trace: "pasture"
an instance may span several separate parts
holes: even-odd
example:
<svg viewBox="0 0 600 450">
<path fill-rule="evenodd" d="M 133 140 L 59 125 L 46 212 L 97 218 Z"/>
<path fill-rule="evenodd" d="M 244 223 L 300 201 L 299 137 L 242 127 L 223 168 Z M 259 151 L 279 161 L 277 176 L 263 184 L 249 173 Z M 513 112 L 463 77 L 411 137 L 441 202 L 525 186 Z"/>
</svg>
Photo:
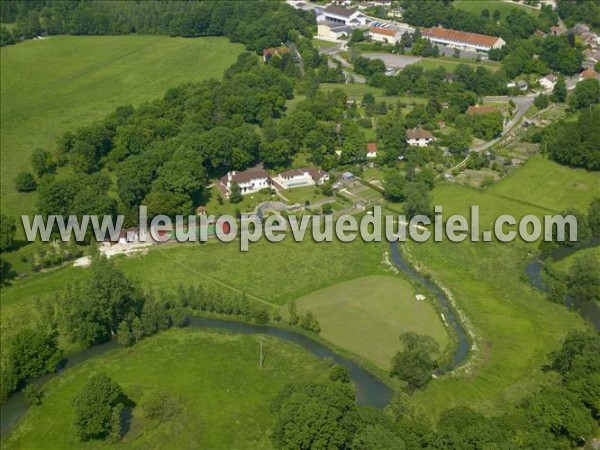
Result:
<svg viewBox="0 0 600 450">
<path fill-rule="evenodd" d="M 535 155 L 524 166 L 515 171 L 504 180 L 496 184 L 489 189 L 490 194 L 499 197 L 509 198 L 522 203 L 545 209 L 547 213 L 558 212 L 570 207 L 574 207 L 583 211 L 587 210 L 593 198 L 600 195 L 600 173 L 587 171 L 583 169 L 574 169 L 560 165 L 539 155 Z"/>
<path fill-rule="evenodd" d="M 539 10 L 535 8 L 513 3 L 509 3 L 498 0 L 458 0 L 453 3 L 454 8 L 473 13 L 479 16 L 484 9 L 487 9 L 491 16 L 497 9 L 501 15 L 501 20 L 505 18 L 512 10 L 519 9 L 524 11 L 532 15 L 536 16 L 539 14 Z"/>
<path fill-rule="evenodd" d="M 348 350 L 373 363 L 385 371 L 389 371 L 391 358 L 401 347 L 399 335 L 404 332 L 412 332 L 429 335 L 439 343 L 442 353 L 449 343 L 448 334 L 438 314 L 429 301 L 417 301 L 415 297 L 416 291 L 410 283 L 399 277 L 391 276 L 368 276 L 337 284 L 297 299 L 298 311 L 309 310 L 316 313 L 322 330 L 320 336 L 337 346 Z"/>
<path fill-rule="evenodd" d="M 549 303 L 543 294 L 529 285 L 524 272 L 526 264 L 537 251 L 537 244 L 525 244 L 519 240 L 511 243 L 453 242 L 445 241 L 440 243 L 430 242 L 419 244 L 412 242 L 405 246 L 415 264 L 450 291 L 458 308 L 466 317 L 474 336 L 475 349 L 468 364 L 453 375 L 442 377 L 429 384 L 425 390 L 416 393 L 413 399 L 415 406 L 425 414 L 436 417 L 439 410 L 458 405 L 471 406 L 486 414 L 494 414 L 519 401 L 549 379 L 541 368 L 548 360 L 548 354 L 555 349 L 568 331 L 586 326 L 581 318 L 561 305 Z M 433 189 L 434 204 L 444 206 L 444 215 L 465 214 L 471 205 L 479 205 L 481 210 L 481 230 L 488 229 L 499 214 L 510 214 L 519 218 L 526 214 L 543 215 L 547 210 L 504 197 L 455 185 L 443 184 Z M 526 183 L 519 189 L 515 186 L 514 195 L 528 195 Z M 435 412 L 429 406 L 435 404 Z"/>
<path fill-rule="evenodd" d="M 54 450 L 97 448 L 235 448 L 242 449 L 271 448 L 269 433 L 273 426 L 273 418 L 270 412 L 270 404 L 285 384 L 312 381 L 324 381 L 329 373 L 325 363 L 294 345 L 273 337 L 252 335 L 237 335 L 188 329 L 166 331 L 144 340 L 130 348 L 115 350 L 68 370 L 44 386 L 42 405 L 29 410 L 20 423 L 2 442 L 2 449 L 36 449 Z M 94 442 L 83 444 L 76 439 L 72 402 L 89 377 L 103 371 L 121 385 L 125 393 L 138 405 L 134 410 L 129 431 L 118 444 Z M 143 408 L 144 400 L 157 393 L 171 395 L 180 406 L 179 412 L 169 421 L 158 423 L 145 417 Z M 266 359 L 262 369 L 258 368 L 259 339 L 263 340 Z"/>
<path fill-rule="evenodd" d="M 394 105 L 399 102 L 409 105 L 426 104 L 427 100 L 426 98 L 414 96 L 386 96 L 383 89 L 369 86 L 365 84 L 357 83 L 338 84 L 334 83 L 320 83 L 320 89 L 324 91 L 331 91 L 335 89 L 340 89 L 345 92 L 349 99 L 353 99 L 358 101 L 362 101 L 363 96 L 368 92 L 372 93 L 375 97 L 377 101 L 384 101 L 391 105 Z"/>
<path fill-rule="evenodd" d="M 11 216 L 34 213 L 36 193 L 23 194 L 16 191 L 13 179 L 18 172 L 31 170 L 29 156 L 34 149 L 39 147 L 54 152 L 57 139 L 63 134 L 102 118 L 119 106 L 130 104 L 135 106 L 162 96 L 167 89 L 189 81 L 196 81 L 221 76 L 222 72 L 233 63 L 244 47 L 240 44 L 232 44 L 225 38 L 210 37 L 193 39 L 158 36 L 56 36 L 46 40 L 28 41 L 0 49 L 1 79 L 0 139 L 2 143 L 1 160 L 1 212 Z"/>
</svg>

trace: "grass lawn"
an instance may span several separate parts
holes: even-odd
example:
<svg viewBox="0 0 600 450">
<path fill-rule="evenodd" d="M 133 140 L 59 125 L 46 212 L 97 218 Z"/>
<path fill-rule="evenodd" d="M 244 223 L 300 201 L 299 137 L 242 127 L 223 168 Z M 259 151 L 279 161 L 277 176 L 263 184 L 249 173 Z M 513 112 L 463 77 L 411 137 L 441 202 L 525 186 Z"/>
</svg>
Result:
<svg viewBox="0 0 600 450">
<path fill-rule="evenodd" d="M 36 194 L 18 194 L 14 186 L 14 175 L 21 171 L 30 171 L 29 155 L 37 146 L 53 152 L 58 136 L 104 117 L 118 106 L 129 104 L 136 105 L 161 97 L 167 89 L 189 81 L 196 81 L 220 76 L 225 69 L 232 64 L 243 49 L 242 44 L 232 44 L 225 38 L 210 37 L 193 39 L 158 36 L 118 36 L 104 37 L 82 36 L 58 36 L 42 41 L 31 40 L 1 49 L 1 83 L 0 138 L 2 143 L 1 160 L 1 212 L 13 216 L 34 212 Z"/>
<path fill-rule="evenodd" d="M 326 196 L 321 193 L 320 187 L 316 186 L 307 186 L 305 187 L 301 187 L 289 189 L 281 192 L 289 201 L 290 204 L 299 204 L 304 205 L 307 199 L 311 204 L 325 199 L 332 199 Z"/>
<path fill-rule="evenodd" d="M 359 278 L 331 286 L 298 299 L 297 303 L 299 311 L 310 310 L 316 314 L 322 329 L 320 336 L 336 345 L 352 352 L 372 362 L 385 371 L 389 370 L 392 356 L 401 349 L 399 338 L 400 333 L 411 331 L 432 336 L 439 344 L 442 352 L 448 344 L 448 334 L 438 314 L 432 305 L 426 301 L 415 301 L 415 291 L 412 285 L 400 277 L 379 275 Z"/>
<path fill-rule="evenodd" d="M 2 449 L 46 449 L 136 448 L 140 449 L 181 448 L 240 449 L 271 448 L 269 435 L 274 423 L 269 407 L 280 390 L 287 383 L 326 380 L 329 371 L 323 362 L 294 345 L 269 336 L 262 336 L 266 353 L 264 369 L 257 368 L 259 336 L 237 335 L 188 329 L 166 331 L 124 350 L 114 350 L 74 368 L 52 380 L 45 386 L 42 406 L 29 409 L 22 421 L 2 443 Z M 134 408 L 130 430 L 119 443 L 113 444 L 99 442 L 81 443 L 75 438 L 72 402 L 88 378 L 100 372 L 105 372 L 121 385 L 128 396 L 139 405 L 150 393 L 161 393 L 173 396 L 181 406 L 181 412 L 173 419 L 159 425 L 144 418 L 142 406 Z"/>
<path fill-rule="evenodd" d="M 312 42 L 314 48 L 329 48 L 334 47 L 340 44 L 341 43 L 332 42 L 330 41 L 314 38 L 313 37 Z"/>
<path fill-rule="evenodd" d="M 508 3 L 497 0 L 456 0 L 453 4 L 454 8 L 473 13 L 479 16 L 484 9 L 488 9 L 491 16 L 496 9 L 501 13 L 501 19 L 504 19 L 513 9 L 520 9 L 530 14 L 535 16 L 539 15 L 539 10 L 529 7 L 512 3 Z"/>
<path fill-rule="evenodd" d="M 600 174 L 596 172 L 589 172 L 583 169 L 574 169 L 560 165 L 537 154 L 529 160 L 524 166 L 515 171 L 508 177 L 490 188 L 490 193 L 496 196 L 514 199 L 520 202 L 533 205 L 545 209 L 547 213 L 561 211 L 569 207 L 574 207 L 583 211 L 587 210 L 593 198 L 600 195 Z"/>
</svg>

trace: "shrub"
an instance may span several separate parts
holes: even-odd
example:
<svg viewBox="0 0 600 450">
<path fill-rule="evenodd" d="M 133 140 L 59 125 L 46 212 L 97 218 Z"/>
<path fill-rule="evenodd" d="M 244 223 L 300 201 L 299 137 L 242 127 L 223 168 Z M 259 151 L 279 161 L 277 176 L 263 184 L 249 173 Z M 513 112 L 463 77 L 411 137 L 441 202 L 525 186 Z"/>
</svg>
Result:
<svg viewBox="0 0 600 450">
<path fill-rule="evenodd" d="M 37 184 L 32 174 L 28 172 L 21 172 L 16 176 L 15 181 L 15 185 L 18 192 L 31 192 L 37 190 Z"/>
</svg>

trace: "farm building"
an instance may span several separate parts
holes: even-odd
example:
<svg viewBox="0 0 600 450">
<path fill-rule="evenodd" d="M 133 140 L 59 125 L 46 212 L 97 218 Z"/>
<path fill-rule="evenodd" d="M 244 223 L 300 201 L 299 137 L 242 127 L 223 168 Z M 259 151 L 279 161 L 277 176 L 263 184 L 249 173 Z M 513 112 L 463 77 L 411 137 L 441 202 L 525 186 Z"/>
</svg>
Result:
<svg viewBox="0 0 600 450">
<path fill-rule="evenodd" d="M 433 43 L 460 49 L 465 50 L 489 52 L 489 50 L 502 48 L 506 43 L 502 38 L 498 37 L 466 32 L 444 28 L 439 26 L 423 31 L 422 35 Z"/>
<path fill-rule="evenodd" d="M 408 145 L 413 146 L 417 146 L 422 147 L 427 146 L 435 140 L 434 136 L 428 131 L 420 128 L 415 128 L 407 130 L 407 141 Z"/>
</svg>

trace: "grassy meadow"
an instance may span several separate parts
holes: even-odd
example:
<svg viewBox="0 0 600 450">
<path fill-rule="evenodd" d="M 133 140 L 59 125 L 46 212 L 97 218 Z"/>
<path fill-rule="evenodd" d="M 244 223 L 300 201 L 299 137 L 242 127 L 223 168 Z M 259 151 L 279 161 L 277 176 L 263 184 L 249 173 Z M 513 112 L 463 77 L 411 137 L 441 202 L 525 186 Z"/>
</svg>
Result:
<svg viewBox="0 0 600 450">
<path fill-rule="evenodd" d="M 560 165 L 537 154 L 529 160 L 524 166 L 515 171 L 505 180 L 491 187 L 489 192 L 495 196 L 513 199 L 519 202 L 537 206 L 551 212 L 558 212 L 570 207 L 586 211 L 594 197 L 600 196 L 600 173 L 587 171 L 583 169 L 574 169 Z"/>
<path fill-rule="evenodd" d="M 454 8 L 480 15 L 484 9 L 488 9 L 491 16 L 496 9 L 501 13 L 501 18 L 505 18 L 513 9 L 520 9 L 532 15 L 538 16 L 539 12 L 537 9 L 513 3 L 509 3 L 498 0 L 458 0 L 453 3 Z"/>
<path fill-rule="evenodd" d="M 232 64 L 243 49 L 243 45 L 230 43 L 226 38 L 209 37 L 193 39 L 158 36 L 56 36 L 46 40 L 24 42 L 17 45 L 4 47 L 0 51 L 1 84 L 0 139 L 2 144 L 1 161 L 1 212 L 13 216 L 34 212 L 36 193 L 24 194 L 15 192 L 14 177 L 18 172 L 31 170 L 29 156 L 34 149 L 40 147 L 53 152 L 57 138 L 66 132 L 88 124 L 103 117 L 119 106 L 129 104 L 136 105 L 161 97 L 167 89 L 185 82 L 220 77 L 223 71 Z"/>
<path fill-rule="evenodd" d="M 449 341 L 448 333 L 434 307 L 427 301 L 416 301 L 415 296 L 415 289 L 410 283 L 399 277 L 379 275 L 359 278 L 334 285 L 299 298 L 297 304 L 299 311 L 309 310 L 316 313 L 322 330 L 320 336 L 336 345 L 352 352 L 370 361 L 385 371 L 389 371 L 391 358 L 402 347 L 399 340 L 400 333 L 409 331 L 428 335 L 434 338 L 440 346 L 440 350 L 444 351 Z"/>
<path fill-rule="evenodd" d="M 288 383 L 326 380 L 329 370 L 324 362 L 291 344 L 273 337 L 253 335 L 237 335 L 188 329 L 165 331 L 124 350 L 118 349 L 74 367 L 45 385 L 42 405 L 29 410 L 20 423 L 2 442 L 2 449 L 60 450 L 77 449 L 126 448 L 131 449 L 204 448 L 271 449 L 269 433 L 273 426 L 270 405 L 282 387 Z M 139 406 L 134 408 L 130 431 L 116 444 L 94 441 L 83 444 L 76 439 L 72 402 L 90 376 L 104 371 L 121 385 L 126 395 Z M 143 403 L 153 393 L 168 394 L 180 404 L 180 412 L 169 421 L 159 424 L 144 417 Z M 265 355 L 264 368 L 258 369 L 259 338 L 263 340 Z"/>
</svg>

